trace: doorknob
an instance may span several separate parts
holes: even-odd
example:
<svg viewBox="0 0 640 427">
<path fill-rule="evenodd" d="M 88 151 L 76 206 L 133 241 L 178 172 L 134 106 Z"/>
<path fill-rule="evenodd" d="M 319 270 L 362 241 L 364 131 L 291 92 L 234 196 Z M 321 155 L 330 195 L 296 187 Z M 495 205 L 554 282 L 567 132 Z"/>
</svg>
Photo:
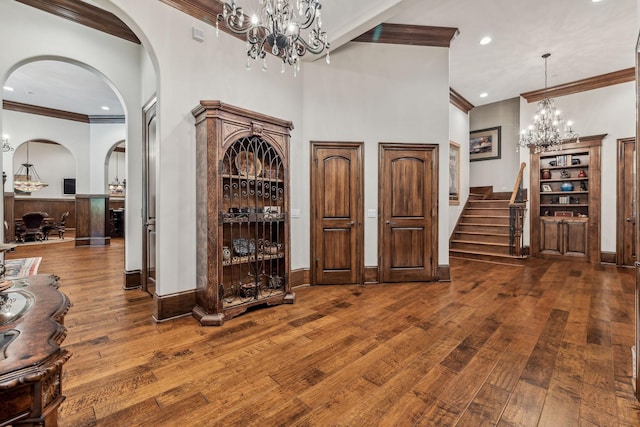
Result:
<svg viewBox="0 0 640 427">
<path fill-rule="evenodd" d="M 352 220 L 349 224 L 350 226 L 354 226 L 355 224 L 354 220 L 353 222 Z"/>
<path fill-rule="evenodd" d="M 634 222 L 636 222 L 634 217 L 628 217 L 627 216 L 626 221 L 631 223 L 634 224 L 636 223 Z"/>
<path fill-rule="evenodd" d="M 389 225 L 395 225 L 398 223 L 391 221 L 386 221 L 386 224 Z"/>
</svg>

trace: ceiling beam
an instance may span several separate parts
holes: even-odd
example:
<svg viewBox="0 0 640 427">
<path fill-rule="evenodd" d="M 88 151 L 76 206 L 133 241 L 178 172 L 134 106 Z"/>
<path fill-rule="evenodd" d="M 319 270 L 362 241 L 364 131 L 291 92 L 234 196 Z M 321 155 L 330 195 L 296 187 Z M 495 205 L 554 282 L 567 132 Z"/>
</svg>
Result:
<svg viewBox="0 0 640 427">
<path fill-rule="evenodd" d="M 635 68 L 629 68 L 618 71 L 600 75 L 543 89 L 523 93 L 519 95 L 526 99 L 528 103 L 540 101 L 546 97 L 556 97 L 563 96 L 605 87 L 628 82 L 635 80 Z"/>
<path fill-rule="evenodd" d="M 356 42 L 382 43 L 420 46 L 449 47 L 453 38 L 459 33 L 458 28 L 411 25 L 382 23 L 352 40 Z"/>
<path fill-rule="evenodd" d="M 137 44 L 141 44 L 140 40 L 126 24 L 115 15 L 107 11 L 87 3 L 76 0 L 16 0 L 16 1 L 69 20 L 129 41 Z"/>
</svg>

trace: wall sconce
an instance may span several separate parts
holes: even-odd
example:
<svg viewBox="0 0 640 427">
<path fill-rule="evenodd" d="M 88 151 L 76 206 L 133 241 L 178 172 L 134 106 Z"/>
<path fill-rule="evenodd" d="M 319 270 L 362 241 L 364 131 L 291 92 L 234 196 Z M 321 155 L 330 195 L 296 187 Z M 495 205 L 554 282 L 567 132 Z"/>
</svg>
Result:
<svg viewBox="0 0 640 427">
<path fill-rule="evenodd" d="M 8 134 L 7 136 L 6 134 L 2 136 L 2 151 L 5 152 L 13 151 L 15 149 L 11 146 L 10 146 L 8 140 L 9 142 Z"/>
</svg>

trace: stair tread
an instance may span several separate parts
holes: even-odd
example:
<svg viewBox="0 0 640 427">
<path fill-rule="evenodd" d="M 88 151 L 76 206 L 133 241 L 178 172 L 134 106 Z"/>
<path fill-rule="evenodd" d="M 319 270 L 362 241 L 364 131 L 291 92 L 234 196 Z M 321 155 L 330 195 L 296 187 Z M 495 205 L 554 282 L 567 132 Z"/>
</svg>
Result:
<svg viewBox="0 0 640 427">
<path fill-rule="evenodd" d="M 496 253 L 492 252 L 474 251 L 462 249 L 451 249 L 450 248 L 449 253 L 461 253 L 468 254 L 483 255 L 515 259 L 525 259 L 529 257 L 523 256 L 517 256 L 513 255 Z"/>
<path fill-rule="evenodd" d="M 473 244 L 491 246 L 507 247 L 511 246 L 507 243 L 496 243 L 492 242 L 476 241 L 454 239 L 450 241 L 453 243 Z"/>
<path fill-rule="evenodd" d="M 508 237 L 511 235 L 508 233 L 496 233 L 488 232 L 468 231 L 464 231 L 456 230 L 455 233 L 466 234 L 472 235 L 493 236 Z M 503 226 L 506 227 L 508 226 Z"/>
</svg>

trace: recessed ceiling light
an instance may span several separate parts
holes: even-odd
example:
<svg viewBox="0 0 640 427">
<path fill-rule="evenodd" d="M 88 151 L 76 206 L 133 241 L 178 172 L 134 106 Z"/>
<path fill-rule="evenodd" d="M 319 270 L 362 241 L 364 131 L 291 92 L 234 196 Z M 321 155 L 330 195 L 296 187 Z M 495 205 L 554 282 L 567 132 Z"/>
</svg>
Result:
<svg viewBox="0 0 640 427">
<path fill-rule="evenodd" d="M 107 106 L 102 106 L 101 109 L 107 111 L 111 109 Z"/>
<path fill-rule="evenodd" d="M 592 2 L 599 2 L 602 0 L 592 0 Z"/>
<path fill-rule="evenodd" d="M 484 92 L 479 95 L 481 96 L 479 97 L 484 98 L 488 96 L 488 93 L 486 92 Z"/>
<path fill-rule="evenodd" d="M 492 40 L 492 38 L 488 36 L 484 36 L 480 41 L 481 46 L 482 45 L 486 45 L 490 43 Z"/>
<path fill-rule="evenodd" d="M 3 89 L 7 91 L 14 91 L 14 88 L 9 86 L 3 86 Z"/>
</svg>

